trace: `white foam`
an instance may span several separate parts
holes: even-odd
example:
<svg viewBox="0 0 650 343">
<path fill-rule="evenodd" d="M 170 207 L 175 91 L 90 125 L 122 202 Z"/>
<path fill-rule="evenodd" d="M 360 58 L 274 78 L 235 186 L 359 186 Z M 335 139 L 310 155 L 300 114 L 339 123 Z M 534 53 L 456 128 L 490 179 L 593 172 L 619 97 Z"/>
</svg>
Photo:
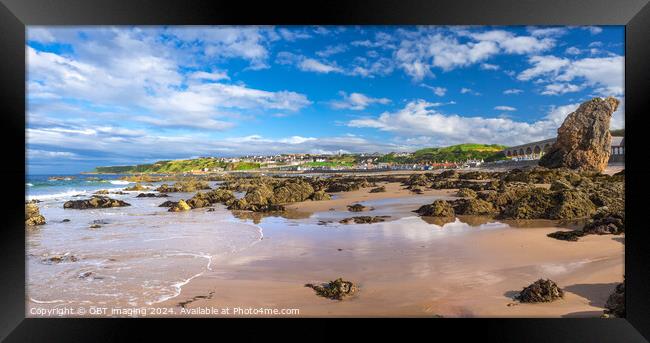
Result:
<svg viewBox="0 0 650 343">
<path fill-rule="evenodd" d="M 109 180 L 110 183 L 116 185 L 125 185 L 130 184 L 135 182 L 133 182 L 123 180 Z"/>
<path fill-rule="evenodd" d="M 33 184 L 31 183 L 25 183 L 25 185 L 29 187 L 33 187 Z"/>
<path fill-rule="evenodd" d="M 58 193 L 38 195 L 29 195 L 27 196 L 27 200 L 50 200 L 71 197 L 75 195 L 86 195 L 88 191 L 81 191 L 72 189 L 64 192 Z"/>
</svg>

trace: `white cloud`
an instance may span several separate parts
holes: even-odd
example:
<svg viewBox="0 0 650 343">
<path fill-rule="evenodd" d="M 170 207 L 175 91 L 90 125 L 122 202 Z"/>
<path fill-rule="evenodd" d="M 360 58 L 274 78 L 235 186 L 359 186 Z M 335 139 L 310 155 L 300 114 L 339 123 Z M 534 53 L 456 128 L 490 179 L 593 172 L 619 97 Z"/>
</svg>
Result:
<svg viewBox="0 0 650 343">
<path fill-rule="evenodd" d="M 616 96 L 622 96 L 624 87 L 624 56 L 615 56 L 596 58 L 586 58 L 574 60 L 552 56 L 533 56 L 528 61 L 534 66 L 525 70 L 520 73 L 517 78 L 524 81 L 539 77 L 542 82 L 556 83 L 567 83 L 563 86 L 559 86 L 555 85 L 545 89 L 550 94 L 555 91 L 560 95 L 562 90 L 567 91 L 576 91 L 578 86 L 567 84 L 573 80 L 581 81 L 595 89 L 596 94 L 607 96 L 611 95 Z"/>
<path fill-rule="evenodd" d="M 508 89 L 504 91 L 503 94 L 507 95 L 518 94 L 522 93 L 524 91 L 520 89 Z"/>
<path fill-rule="evenodd" d="M 501 106 L 497 106 L 493 108 L 496 110 L 503 111 L 516 111 L 516 108 L 509 106 L 499 105 Z"/>
<path fill-rule="evenodd" d="M 344 52 L 347 50 L 347 46 L 343 45 L 344 44 L 340 44 L 338 45 L 328 46 L 323 50 L 316 52 L 316 56 L 317 55 L 324 58 L 337 54 Z"/>
<path fill-rule="evenodd" d="M 344 92 L 340 92 L 340 94 L 343 98 L 343 100 L 335 101 L 331 101 L 330 104 L 333 108 L 338 109 L 365 110 L 369 106 L 373 104 L 387 104 L 391 102 L 390 99 L 384 98 L 376 98 L 370 97 L 360 93 L 354 93 L 348 94 Z"/>
<path fill-rule="evenodd" d="M 498 65 L 486 63 L 482 63 L 480 67 L 484 70 L 497 70 L 501 68 Z"/>
<path fill-rule="evenodd" d="M 230 78 L 227 74 L 226 72 L 216 71 L 218 72 L 213 72 L 197 71 L 199 72 L 194 72 L 188 75 L 188 78 L 192 79 L 201 80 L 215 81 L 224 80 L 230 80 Z"/>
<path fill-rule="evenodd" d="M 544 91 L 540 94 L 547 95 L 559 95 L 567 93 L 580 91 L 584 88 L 576 84 L 565 83 L 552 83 L 554 84 L 549 84 L 545 86 Z"/>
<path fill-rule="evenodd" d="M 306 58 L 301 61 L 298 64 L 299 69 L 306 71 L 311 71 L 319 73 L 326 73 L 335 72 L 339 73 L 343 71 L 340 67 L 322 62 L 310 58 Z"/>
<path fill-rule="evenodd" d="M 581 53 L 581 50 L 575 47 L 570 47 L 565 50 L 565 53 L 573 55 L 577 55 Z"/>
<path fill-rule="evenodd" d="M 593 35 L 595 35 L 600 33 L 603 31 L 602 28 L 601 28 L 597 26 L 585 26 L 580 28 L 587 30 Z"/>
<path fill-rule="evenodd" d="M 443 87 L 436 87 L 425 84 L 422 84 L 421 86 L 429 89 L 436 95 L 441 97 L 445 95 L 447 91 L 447 89 Z"/>
<path fill-rule="evenodd" d="M 477 96 L 481 95 L 481 93 L 477 92 L 470 88 L 468 88 L 464 87 L 460 89 L 460 93 L 463 94 L 469 94 Z"/>
<path fill-rule="evenodd" d="M 528 30 L 531 34 L 531 35 L 536 37 L 553 36 L 561 36 L 566 34 L 567 33 L 567 29 L 563 27 L 547 27 L 543 28 L 533 27 L 529 27 Z"/>
</svg>

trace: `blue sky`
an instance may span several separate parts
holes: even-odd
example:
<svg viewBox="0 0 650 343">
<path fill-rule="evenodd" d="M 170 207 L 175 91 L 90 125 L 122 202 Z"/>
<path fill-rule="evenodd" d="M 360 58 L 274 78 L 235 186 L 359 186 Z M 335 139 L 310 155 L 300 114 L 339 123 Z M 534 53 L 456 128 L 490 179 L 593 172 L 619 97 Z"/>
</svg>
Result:
<svg viewBox="0 0 650 343">
<path fill-rule="evenodd" d="M 28 112 L 27 117 L 27 166 L 30 174 L 67 173 L 89 170 L 99 165 L 121 165 L 200 156 L 237 156 L 245 154 L 367 152 L 413 151 L 419 148 L 471 142 L 512 145 L 553 137 L 562 120 L 582 102 L 593 97 L 615 96 L 623 101 L 612 120 L 612 128 L 624 127 L 624 28 L 616 26 L 584 27 L 367 26 L 323 27 L 301 26 L 279 27 L 33 27 L 27 29 Z"/>
</svg>

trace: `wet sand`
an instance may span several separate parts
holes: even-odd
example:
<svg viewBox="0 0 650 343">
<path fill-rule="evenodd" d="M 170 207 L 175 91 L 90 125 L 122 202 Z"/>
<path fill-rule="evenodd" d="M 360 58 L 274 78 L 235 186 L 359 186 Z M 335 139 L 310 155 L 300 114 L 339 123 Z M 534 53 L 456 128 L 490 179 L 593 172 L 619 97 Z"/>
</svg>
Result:
<svg viewBox="0 0 650 343">
<path fill-rule="evenodd" d="M 179 297 L 158 305 L 185 309 L 181 316 L 206 316 L 190 312 L 205 308 L 245 308 L 300 309 L 300 316 L 338 316 L 488 317 L 542 317 L 601 316 L 606 298 L 623 279 L 624 267 L 624 236 L 588 236 L 577 242 L 558 241 L 545 235 L 558 230 L 546 221 L 529 224 L 530 228 L 516 228 L 484 218 L 475 219 L 470 227 L 459 222 L 444 225 L 407 214 L 419 205 L 412 203 L 404 205 L 397 220 L 367 225 L 313 225 L 314 218 L 301 224 L 288 225 L 279 218 L 264 218 L 260 224 L 264 231 L 264 239 L 254 247 L 218 262 L 218 267 L 186 285 Z M 403 201 L 410 195 L 389 184 L 386 193 L 367 194 L 367 190 L 343 193 L 340 199 L 291 205 L 293 209 L 310 210 L 335 208 L 338 215 L 359 215 L 341 212 L 353 200 L 375 201 L 388 200 Z M 521 304 L 511 299 L 517 292 L 539 278 L 550 278 L 566 291 L 565 299 L 547 304 Z M 342 302 L 318 297 L 305 283 L 327 282 L 339 277 L 358 283 L 361 291 L 356 295 Z M 451 195 L 453 191 L 419 195 L 423 201 L 430 195 Z"/>
</svg>

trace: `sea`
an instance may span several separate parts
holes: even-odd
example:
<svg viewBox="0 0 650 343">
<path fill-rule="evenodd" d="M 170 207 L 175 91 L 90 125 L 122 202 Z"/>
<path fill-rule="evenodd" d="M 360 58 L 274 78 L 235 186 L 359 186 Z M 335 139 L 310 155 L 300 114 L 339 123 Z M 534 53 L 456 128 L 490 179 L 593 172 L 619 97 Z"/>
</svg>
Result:
<svg viewBox="0 0 650 343">
<path fill-rule="evenodd" d="M 158 206 L 166 200 L 175 201 L 192 197 L 195 193 L 170 193 L 169 197 L 151 198 L 136 198 L 140 192 L 123 191 L 134 183 L 120 179 L 125 175 L 115 174 L 90 175 L 79 174 L 75 175 L 30 175 L 25 178 L 25 200 L 37 200 L 41 214 L 46 218 L 46 224 L 26 231 L 27 301 L 32 304 L 46 304 L 50 307 L 88 304 L 122 306 L 151 306 L 178 296 L 183 286 L 218 265 L 221 258 L 251 247 L 263 238 L 263 229 L 254 223 L 236 218 L 223 206 L 217 205 L 214 211 L 199 209 L 184 213 L 169 213 L 168 208 Z M 91 198 L 94 192 L 105 189 L 111 192 L 123 192 L 127 194 L 108 194 L 109 197 L 125 201 L 131 205 L 127 207 L 100 209 L 63 209 L 65 201 Z M 52 263 L 51 257 L 62 257 L 64 262 Z M 151 192 L 163 182 L 148 184 Z M 218 182 L 211 182 L 212 187 L 218 186 Z"/>
</svg>

